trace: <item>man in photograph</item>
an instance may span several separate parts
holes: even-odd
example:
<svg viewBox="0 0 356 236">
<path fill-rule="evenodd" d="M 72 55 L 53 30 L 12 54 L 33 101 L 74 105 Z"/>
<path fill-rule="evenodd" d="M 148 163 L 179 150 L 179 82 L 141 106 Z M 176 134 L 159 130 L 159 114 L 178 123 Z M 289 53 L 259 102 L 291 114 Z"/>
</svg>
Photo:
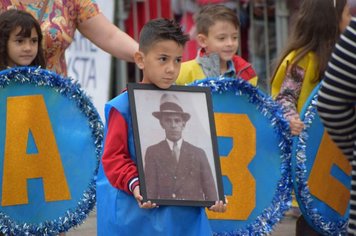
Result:
<svg viewBox="0 0 356 236">
<path fill-rule="evenodd" d="M 161 96 L 159 111 L 153 112 L 152 115 L 159 120 L 160 125 L 165 131 L 165 139 L 158 143 L 147 148 L 145 159 L 145 179 L 148 199 L 171 199 L 182 200 L 205 201 L 214 201 L 218 200 L 217 192 L 210 165 L 204 150 L 193 145 L 183 140 L 182 134 L 187 122 L 191 117 L 189 113 L 184 112 L 177 97 L 173 94 L 165 93 Z"/>
</svg>

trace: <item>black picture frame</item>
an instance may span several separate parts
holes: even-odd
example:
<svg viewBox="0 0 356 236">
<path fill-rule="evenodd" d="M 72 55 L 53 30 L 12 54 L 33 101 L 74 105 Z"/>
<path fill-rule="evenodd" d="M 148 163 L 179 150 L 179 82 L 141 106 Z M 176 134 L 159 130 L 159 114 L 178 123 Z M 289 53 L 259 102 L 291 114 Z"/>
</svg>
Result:
<svg viewBox="0 0 356 236">
<path fill-rule="evenodd" d="M 205 87 L 172 85 L 169 89 L 161 89 L 154 85 L 150 84 L 129 83 L 127 87 L 131 114 L 137 165 L 139 174 L 140 190 L 144 202 L 149 201 L 162 205 L 198 206 L 207 207 L 214 205 L 217 200 L 225 201 L 222 180 L 220 161 L 218 150 L 210 87 Z M 172 147 L 167 144 L 166 134 L 173 140 L 177 135 L 177 129 L 183 129 L 182 134 L 183 139 L 181 143 L 179 161 L 172 157 Z M 169 126 L 172 131 L 166 132 L 162 125 Z M 182 111 L 176 111 L 181 107 Z"/>
</svg>

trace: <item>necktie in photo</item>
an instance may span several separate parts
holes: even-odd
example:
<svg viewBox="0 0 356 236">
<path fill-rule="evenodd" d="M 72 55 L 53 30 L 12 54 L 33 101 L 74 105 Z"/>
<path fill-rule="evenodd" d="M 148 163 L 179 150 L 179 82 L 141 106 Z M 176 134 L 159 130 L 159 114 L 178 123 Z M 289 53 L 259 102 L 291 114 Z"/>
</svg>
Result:
<svg viewBox="0 0 356 236">
<path fill-rule="evenodd" d="M 179 161 L 179 149 L 177 143 L 178 142 L 174 142 L 172 152 L 173 157 L 174 157 L 177 162 Z"/>
</svg>

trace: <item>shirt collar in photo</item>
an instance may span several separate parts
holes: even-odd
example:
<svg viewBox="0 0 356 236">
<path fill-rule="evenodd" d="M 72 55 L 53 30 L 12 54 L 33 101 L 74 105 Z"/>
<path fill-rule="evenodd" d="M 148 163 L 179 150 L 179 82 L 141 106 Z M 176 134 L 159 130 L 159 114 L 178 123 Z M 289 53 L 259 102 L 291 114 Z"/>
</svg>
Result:
<svg viewBox="0 0 356 236">
<path fill-rule="evenodd" d="M 170 148 L 170 150 L 173 150 L 173 144 L 175 144 L 171 141 L 167 139 L 166 140 Z M 177 142 L 177 144 L 180 151 L 182 145 L 183 139 L 179 139 Z"/>
</svg>

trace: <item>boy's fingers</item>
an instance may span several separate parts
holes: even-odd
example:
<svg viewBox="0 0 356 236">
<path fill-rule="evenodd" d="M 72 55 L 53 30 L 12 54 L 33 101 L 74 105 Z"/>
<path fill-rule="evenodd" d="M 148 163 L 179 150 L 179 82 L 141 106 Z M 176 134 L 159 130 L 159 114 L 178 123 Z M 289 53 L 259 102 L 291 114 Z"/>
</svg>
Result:
<svg viewBox="0 0 356 236">
<path fill-rule="evenodd" d="M 226 210 L 226 204 L 223 203 L 223 201 L 216 201 L 214 205 L 209 208 L 208 209 L 215 212 L 225 212 Z"/>
<path fill-rule="evenodd" d="M 149 209 L 154 208 L 158 208 L 157 204 L 155 203 L 151 203 L 151 201 L 141 203 L 143 202 L 139 201 L 138 200 L 139 207 L 142 208 Z"/>
</svg>

